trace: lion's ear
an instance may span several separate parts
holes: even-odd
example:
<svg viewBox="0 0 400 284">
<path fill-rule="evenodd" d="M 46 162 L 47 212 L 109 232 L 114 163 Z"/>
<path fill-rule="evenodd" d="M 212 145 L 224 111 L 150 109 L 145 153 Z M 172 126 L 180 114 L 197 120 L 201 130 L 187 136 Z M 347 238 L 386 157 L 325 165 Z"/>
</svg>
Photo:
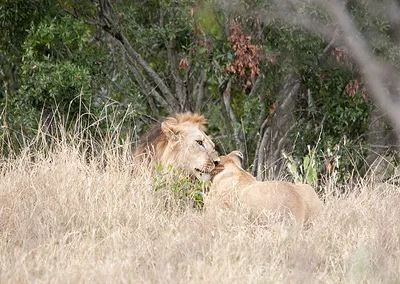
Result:
<svg viewBox="0 0 400 284">
<path fill-rule="evenodd" d="M 166 121 L 161 123 L 161 129 L 164 134 L 168 137 L 172 137 L 178 135 L 179 133 L 179 131 L 176 125 L 175 124 L 168 121 Z"/>
<path fill-rule="evenodd" d="M 232 151 L 232 152 L 228 154 L 228 155 L 236 165 L 236 167 L 237 165 L 240 169 L 242 164 L 243 158 L 243 154 L 239 151 Z"/>
</svg>

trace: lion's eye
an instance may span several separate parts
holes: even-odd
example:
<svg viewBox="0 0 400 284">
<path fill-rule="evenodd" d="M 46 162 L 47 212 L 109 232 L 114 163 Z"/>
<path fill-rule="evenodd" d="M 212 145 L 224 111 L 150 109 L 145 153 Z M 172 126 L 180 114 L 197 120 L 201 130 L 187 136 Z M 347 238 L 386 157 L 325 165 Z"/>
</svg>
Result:
<svg viewBox="0 0 400 284">
<path fill-rule="evenodd" d="M 196 140 L 197 144 L 201 146 L 203 146 L 204 145 L 202 140 Z"/>
</svg>

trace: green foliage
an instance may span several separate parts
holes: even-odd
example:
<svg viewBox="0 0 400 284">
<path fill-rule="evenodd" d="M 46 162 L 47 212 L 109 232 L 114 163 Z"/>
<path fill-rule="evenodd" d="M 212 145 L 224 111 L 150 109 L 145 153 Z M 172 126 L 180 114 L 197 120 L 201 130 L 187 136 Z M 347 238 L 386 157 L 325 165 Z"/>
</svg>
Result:
<svg viewBox="0 0 400 284">
<path fill-rule="evenodd" d="M 312 150 L 308 144 L 308 154 L 304 156 L 300 164 L 292 158 L 294 157 L 284 155 L 285 159 L 287 159 L 287 167 L 289 172 L 294 178 L 295 182 L 304 183 L 311 185 L 315 185 L 318 181 L 318 174 L 317 176 L 318 168 L 318 162 L 316 158 L 316 147 Z"/>
<path fill-rule="evenodd" d="M 214 9 L 217 5 L 216 1 L 205 1 L 195 10 L 194 17 L 195 25 L 202 33 L 206 35 L 211 36 L 215 39 L 222 39 L 223 31 L 222 27 L 220 23 L 222 22 L 224 17 L 222 13 L 219 13 L 218 9 Z"/>
<path fill-rule="evenodd" d="M 64 59 L 70 57 L 74 54 L 82 52 L 82 48 L 87 45 L 87 44 L 90 39 L 90 31 L 89 27 L 81 22 L 77 21 L 71 17 L 66 15 L 67 16 L 57 16 L 52 18 L 48 17 L 41 21 L 38 25 L 31 28 L 23 46 L 24 52 L 23 61 L 38 60 L 42 60 L 46 58 L 50 58 Z"/>
<path fill-rule="evenodd" d="M 144 1 L 139 1 L 136 6 L 128 5 L 119 5 L 115 7 L 120 16 L 120 25 L 122 30 L 130 38 L 134 39 L 132 42 L 142 56 L 146 58 L 154 69 L 159 70 L 166 68 L 165 63 L 165 57 L 166 41 L 170 40 L 174 40 L 174 48 L 179 52 L 183 51 L 189 48 L 190 44 L 190 35 L 193 29 L 193 19 L 190 15 L 189 10 L 195 1 L 192 0 L 180 1 L 178 6 L 174 1 L 161 1 L 148 0 Z M 159 19 L 161 14 L 162 20 Z"/>
<path fill-rule="evenodd" d="M 0 4 L 0 49 L 10 55 L 15 55 L 19 53 L 19 49 L 23 42 L 28 31 L 31 26 L 36 24 L 47 14 L 52 13 L 57 5 L 56 6 L 56 1 L 39 1 L 11 0 L 2 0 Z"/>
<path fill-rule="evenodd" d="M 335 169 L 338 174 L 338 179 L 342 181 L 347 181 L 354 175 L 353 171 L 361 168 L 364 162 L 363 157 L 366 153 L 366 138 L 363 134 L 368 130 L 368 121 L 372 108 L 371 104 L 363 98 L 359 91 L 353 98 L 347 94 L 345 88 L 350 79 L 352 74 L 339 69 L 332 69 L 328 70 L 321 70 L 321 74 L 329 74 L 329 78 L 316 74 L 314 75 L 308 74 L 307 79 L 304 84 L 309 90 L 308 96 L 302 98 L 300 110 L 298 114 L 299 119 L 296 129 L 292 132 L 290 140 L 296 141 L 292 154 L 295 160 L 302 160 L 303 167 L 307 169 L 306 157 L 310 157 L 310 162 L 314 159 L 316 164 L 312 168 L 317 170 L 318 176 L 327 173 L 327 169 L 324 165 L 329 161 L 336 160 L 335 165 Z M 310 156 L 310 150 L 306 151 L 310 147 L 317 149 L 313 152 L 313 157 Z"/>
<path fill-rule="evenodd" d="M 89 28 L 67 16 L 50 18 L 46 17 L 37 25 L 30 29 L 22 46 L 22 62 L 19 75 L 21 84 L 17 94 L 8 96 L 8 119 L 12 125 L 28 126 L 32 129 L 38 129 L 34 126 L 40 119 L 42 112 L 49 113 L 57 111 L 62 114 L 71 115 L 71 119 L 75 119 L 82 105 L 89 105 L 91 90 L 91 70 L 87 65 L 82 51 L 89 41 Z"/>
<path fill-rule="evenodd" d="M 242 114 L 243 119 L 244 131 L 247 133 L 251 133 L 255 128 L 256 130 L 259 126 L 259 114 L 261 110 L 262 106 L 260 103 L 259 98 L 251 98 L 253 99 L 248 99 L 243 107 L 243 116 Z"/>
<path fill-rule="evenodd" d="M 188 206 L 193 207 L 197 209 L 202 209 L 204 205 L 204 195 L 206 190 L 210 184 L 209 182 L 202 182 L 195 180 L 190 179 L 180 171 L 176 170 L 172 166 L 168 166 L 167 170 L 158 164 L 153 165 L 156 169 L 156 174 L 153 181 L 153 187 L 156 192 L 161 191 L 161 192 L 166 190 L 167 192 L 172 193 L 172 200 L 166 200 L 174 203 L 174 207 L 178 206 L 184 208 Z"/>
<path fill-rule="evenodd" d="M 3 89 L 3 101 L 0 101 L 0 106 L 4 108 L 4 118 L 9 130 L 19 132 L 16 136 L 19 140 L 34 136 L 39 126 L 39 121 L 51 119 L 56 116 L 66 123 L 65 127 L 73 126 L 78 121 L 84 126 L 99 117 L 103 117 L 100 127 L 108 129 L 107 121 L 115 121 L 117 117 L 127 125 L 131 125 L 134 119 L 146 110 L 143 106 L 144 99 L 132 83 L 131 76 L 119 54 L 111 57 L 107 47 L 100 46 L 93 40 L 95 29 L 59 11 L 48 10 L 46 16 L 42 17 L 31 26 L 24 35 L 24 40 L 19 49 L 20 57 L 19 62 L 14 62 L 19 65 L 14 77 L 18 83 L 14 88 Z M 119 109 L 103 113 L 112 104 Z M 128 133 L 133 131 L 127 127 L 121 127 Z M 116 67 L 117 63 L 121 63 L 121 68 Z M 132 105 L 136 106 L 132 112 Z M 104 115 L 111 116 L 104 119 Z M 116 101 L 124 103 L 115 104 Z M 126 117 L 127 112 L 131 114 Z M 140 131 L 140 126 L 136 129 Z"/>
<path fill-rule="evenodd" d="M 55 8 L 54 1 L 39 1 L 11 0 L 2 0 L 0 3 L 0 102 L 5 99 L 6 93 L 13 94 L 20 86 L 19 70 L 21 61 L 21 57 L 23 52 L 21 48 L 31 26 L 33 26 L 40 22 L 43 17 L 53 12 Z"/>
</svg>

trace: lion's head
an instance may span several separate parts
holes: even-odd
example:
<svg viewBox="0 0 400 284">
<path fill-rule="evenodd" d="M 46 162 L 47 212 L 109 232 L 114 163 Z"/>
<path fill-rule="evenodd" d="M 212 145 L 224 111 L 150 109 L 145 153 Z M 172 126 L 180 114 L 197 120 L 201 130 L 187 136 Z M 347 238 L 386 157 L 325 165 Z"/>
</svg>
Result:
<svg viewBox="0 0 400 284">
<path fill-rule="evenodd" d="M 200 180 L 207 181 L 211 179 L 211 173 L 219 162 L 218 154 L 215 149 L 215 145 L 205 133 L 206 129 L 205 125 L 207 122 L 203 115 L 188 113 L 179 113 L 172 117 L 168 117 L 161 123 L 153 127 L 146 136 L 141 139 L 135 152 L 135 156 L 140 157 L 146 157 L 151 161 L 155 161 L 164 166 L 172 165 L 176 169 L 181 170 L 185 173 Z"/>
</svg>

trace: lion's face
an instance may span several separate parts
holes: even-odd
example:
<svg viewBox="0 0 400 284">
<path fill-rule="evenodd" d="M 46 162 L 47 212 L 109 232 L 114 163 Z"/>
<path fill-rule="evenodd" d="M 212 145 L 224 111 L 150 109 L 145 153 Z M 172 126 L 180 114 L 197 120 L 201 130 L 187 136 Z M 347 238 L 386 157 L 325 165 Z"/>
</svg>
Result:
<svg viewBox="0 0 400 284">
<path fill-rule="evenodd" d="M 177 146 L 180 150 L 177 159 L 178 165 L 190 175 L 194 176 L 198 179 L 204 181 L 209 181 L 211 178 L 211 173 L 220 160 L 214 144 L 208 136 L 202 131 L 196 127 L 188 127 L 181 135 Z"/>
<path fill-rule="evenodd" d="M 215 145 L 205 133 L 206 129 L 205 125 L 207 122 L 203 115 L 188 112 L 175 114 L 175 116 L 166 118 L 162 123 L 155 126 L 140 141 L 138 146 L 135 151 L 135 156 L 142 160 L 147 160 L 149 162 L 155 161 L 165 167 L 172 166 L 176 169 L 182 171 L 186 174 L 202 181 L 208 181 L 211 177 L 211 173 L 220 160 L 215 149 Z"/>
<path fill-rule="evenodd" d="M 162 164 L 169 164 L 174 165 L 174 167 L 183 171 L 187 174 L 196 178 L 202 181 L 209 181 L 211 178 L 211 173 L 220 160 L 214 144 L 208 136 L 204 132 L 199 125 L 188 123 L 183 123 L 175 125 L 164 121 L 161 125 L 162 130 L 166 135 L 168 140 L 166 148 L 161 160 Z"/>
</svg>

